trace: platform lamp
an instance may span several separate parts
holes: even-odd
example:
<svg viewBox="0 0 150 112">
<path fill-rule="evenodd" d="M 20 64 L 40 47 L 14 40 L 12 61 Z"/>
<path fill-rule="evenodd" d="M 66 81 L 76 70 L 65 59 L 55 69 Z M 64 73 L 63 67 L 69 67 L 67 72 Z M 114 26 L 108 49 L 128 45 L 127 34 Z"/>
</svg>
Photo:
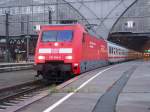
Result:
<svg viewBox="0 0 150 112">
<path fill-rule="evenodd" d="M 29 21 L 30 23 L 29 19 L 29 15 L 27 15 L 27 35 L 25 36 L 26 40 L 26 61 L 28 61 L 29 57 L 29 41 L 31 37 L 29 34 Z"/>
<path fill-rule="evenodd" d="M 52 24 L 52 13 L 55 11 L 54 8 L 50 7 L 48 7 L 48 20 L 49 24 Z"/>
<path fill-rule="evenodd" d="M 10 56 L 9 43 L 9 21 L 10 11 L 5 11 L 5 26 L 6 30 L 5 28 L 6 33 L 5 31 L 6 39 L 6 54 L 7 60 L 6 58 L 7 62 L 10 62 Z"/>
<path fill-rule="evenodd" d="M 26 35 L 25 37 L 27 41 L 26 42 L 26 50 L 27 48 L 26 53 L 26 61 L 28 61 L 29 57 L 29 41 L 31 37 L 30 35 Z"/>
<path fill-rule="evenodd" d="M 49 24 L 52 24 L 52 11 L 50 9 L 48 13 L 49 13 Z"/>
</svg>

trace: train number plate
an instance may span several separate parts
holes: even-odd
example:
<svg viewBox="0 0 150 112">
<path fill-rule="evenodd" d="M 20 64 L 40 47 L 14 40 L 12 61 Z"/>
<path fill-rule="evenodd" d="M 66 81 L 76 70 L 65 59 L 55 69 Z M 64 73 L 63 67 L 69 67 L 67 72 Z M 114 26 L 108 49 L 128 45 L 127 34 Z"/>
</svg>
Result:
<svg viewBox="0 0 150 112">
<path fill-rule="evenodd" d="M 60 56 L 49 56 L 49 59 L 60 60 L 63 58 Z"/>
</svg>

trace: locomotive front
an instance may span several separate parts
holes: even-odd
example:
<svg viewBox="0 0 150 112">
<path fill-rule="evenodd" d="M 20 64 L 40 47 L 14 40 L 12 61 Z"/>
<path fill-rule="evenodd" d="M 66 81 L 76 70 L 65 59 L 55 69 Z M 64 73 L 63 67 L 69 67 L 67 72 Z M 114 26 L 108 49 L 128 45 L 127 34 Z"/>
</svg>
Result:
<svg viewBox="0 0 150 112">
<path fill-rule="evenodd" d="M 53 80 L 54 76 L 57 80 L 59 77 L 63 78 L 61 77 L 63 76 L 57 76 L 61 74 L 66 75 L 62 77 L 67 77 L 66 74 L 78 74 L 79 71 L 78 62 L 77 58 L 75 58 L 74 53 L 75 51 L 74 46 L 74 38 L 75 34 L 74 27 L 72 26 L 43 26 L 40 31 L 36 49 L 35 58 L 35 67 L 37 71 L 38 75 L 42 75 L 44 79 L 51 80 Z"/>
</svg>

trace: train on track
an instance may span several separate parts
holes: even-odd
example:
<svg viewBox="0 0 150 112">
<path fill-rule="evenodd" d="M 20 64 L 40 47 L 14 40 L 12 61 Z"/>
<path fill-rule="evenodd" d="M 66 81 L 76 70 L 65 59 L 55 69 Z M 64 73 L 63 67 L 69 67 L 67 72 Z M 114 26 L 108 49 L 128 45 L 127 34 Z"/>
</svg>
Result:
<svg viewBox="0 0 150 112">
<path fill-rule="evenodd" d="M 142 57 L 142 53 L 137 52 L 120 46 L 116 44 L 109 42 L 103 39 L 90 34 L 83 25 L 79 24 L 59 24 L 55 25 L 44 25 L 38 26 L 39 31 L 39 35 L 36 48 L 35 57 L 35 68 L 37 71 L 38 75 L 42 75 L 43 79 L 47 80 L 47 81 L 51 80 L 55 77 L 56 79 L 61 78 L 73 76 L 80 74 L 84 72 L 92 70 L 100 67 L 105 66 L 111 63 L 121 62 L 124 61 L 140 58 Z"/>
</svg>

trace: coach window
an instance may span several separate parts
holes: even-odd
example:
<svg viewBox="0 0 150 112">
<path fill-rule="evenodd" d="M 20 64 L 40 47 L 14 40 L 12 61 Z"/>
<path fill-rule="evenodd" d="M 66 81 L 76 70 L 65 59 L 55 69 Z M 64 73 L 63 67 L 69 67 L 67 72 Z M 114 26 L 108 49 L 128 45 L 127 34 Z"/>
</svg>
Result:
<svg viewBox="0 0 150 112">
<path fill-rule="evenodd" d="M 113 51 L 112 46 L 111 48 L 110 46 L 111 53 L 112 55 Z"/>
<path fill-rule="evenodd" d="M 109 52 L 111 55 L 111 47 L 109 45 Z"/>
<path fill-rule="evenodd" d="M 120 54 L 121 56 L 121 52 L 122 52 L 120 48 Z"/>
<path fill-rule="evenodd" d="M 123 55 L 125 55 L 125 51 L 123 49 Z"/>
<path fill-rule="evenodd" d="M 116 47 L 116 54 L 118 54 L 118 49 Z"/>
<path fill-rule="evenodd" d="M 113 48 L 113 54 L 115 54 L 115 48 Z"/>
<path fill-rule="evenodd" d="M 111 46 L 111 54 L 113 54 L 113 48 Z"/>
<path fill-rule="evenodd" d="M 122 52 L 120 48 L 120 54 L 121 56 L 121 52 Z"/>
<path fill-rule="evenodd" d="M 111 50 L 111 54 L 113 54 L 113 48 L 111 47 L 110 46 Z"/>
<path fill-rule="evenodd" d="M 112 47 L 110 47 L 111 49 L 111 53 L 112 55 L 113 51 Z"/>
<path fill-rule="evenodd" d="M 118 49 L 116 47 L 116 53 L 118 56 Z"/>
<path fill-rule="evenodd" d="M 113 54 L 115 54 L 115 48 L 113 48 Z"/>
</svg>

